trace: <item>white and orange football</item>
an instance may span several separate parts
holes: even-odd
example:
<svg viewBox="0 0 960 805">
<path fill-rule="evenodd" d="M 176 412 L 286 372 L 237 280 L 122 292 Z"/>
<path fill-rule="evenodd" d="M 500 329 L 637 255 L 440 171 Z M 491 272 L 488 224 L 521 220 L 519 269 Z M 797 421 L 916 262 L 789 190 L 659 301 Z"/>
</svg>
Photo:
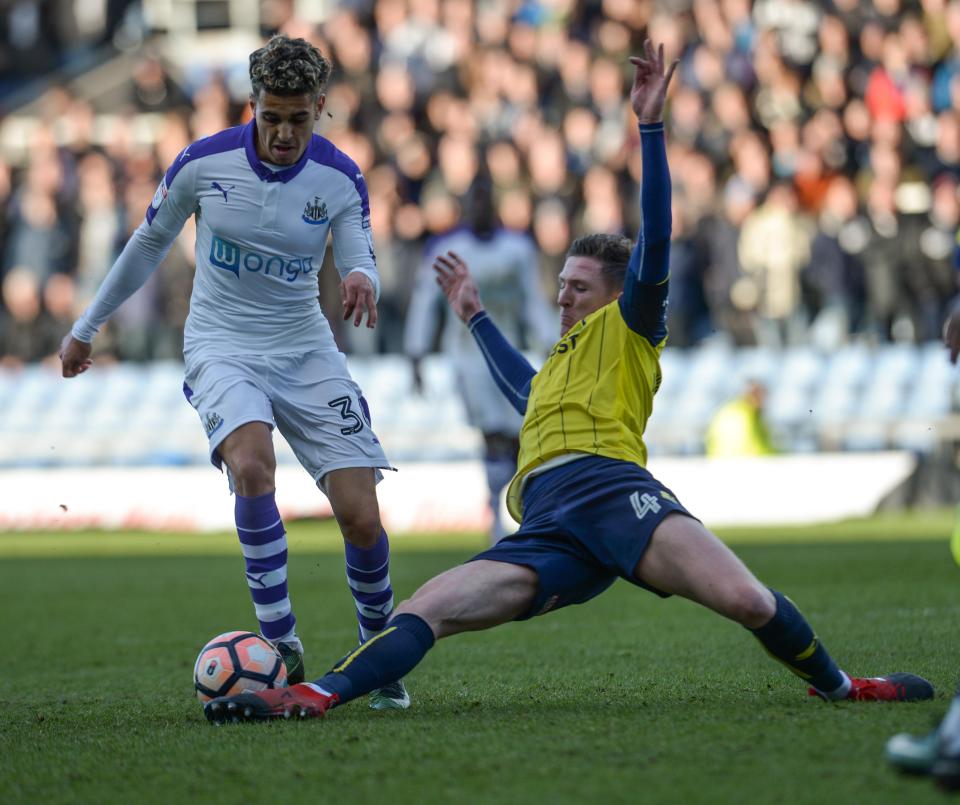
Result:
<svg viewBox="0 0 960 805">
<path fill-rule="evenodd" d="M 204 703 L 214 698 L 270 688 L 286 687 L 287 683 L 286 669 L 281 656 L 274 646 L 259 635 L 246 631 L 231 631 L 219 635 L 211 640 L 201 649 L 194 666 L 194 685 L 198 698 Z"/>
</svg>

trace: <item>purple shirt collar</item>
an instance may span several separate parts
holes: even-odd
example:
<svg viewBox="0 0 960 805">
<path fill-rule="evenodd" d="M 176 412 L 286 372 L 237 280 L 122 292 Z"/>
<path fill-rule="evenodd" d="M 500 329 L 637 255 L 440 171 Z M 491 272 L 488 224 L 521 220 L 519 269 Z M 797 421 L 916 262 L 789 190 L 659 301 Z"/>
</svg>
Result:
<svg viewBox="0 0 960 805">
<path fill-rule="evenodd" d="M 296 177 L 306 164 L 308 160 L 308 156 L 312 143 L 308 143 L 303 153 L 298 161 L 289 167 L 278 171 L 273 171 L 261 161 L 256 152 L 256 136 L 255 119 L 251 119 L 245 127 L 243 138 L 245 152 L 251 168 L 261 180 L 269 182 L 287 182 Z"/>
</svg>

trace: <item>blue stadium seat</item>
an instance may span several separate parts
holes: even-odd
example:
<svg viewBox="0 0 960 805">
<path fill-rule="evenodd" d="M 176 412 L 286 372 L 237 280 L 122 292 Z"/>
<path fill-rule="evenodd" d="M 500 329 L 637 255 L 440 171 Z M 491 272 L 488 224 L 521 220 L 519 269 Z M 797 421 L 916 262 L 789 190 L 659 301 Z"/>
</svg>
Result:
<svg viewBox="0 0 960 805">
<path fill-rule="evenodd" d="M 825 361 L 822 355 L 812 347 L 802 346 L 797 346 L 786 349 L 781 355 L 779 361 L 781 367 L 777 380 L 778 386 L 809 390 L 812 386 L 821 382 L 823 377 Z"/>
<path fill-rule="evenodd" d="M 912 344 L 897 344 L 893 345 L 887 345 L 877 351 L 877 355 L 873 370 L 873 378 L 882 378 L 883 383 L 890 386 L 897 385 L 903 386 L 911 381 L 919 364 L 919 355 L 917 350 Z"/>
<path fill-rule="evenodd" d="M 655 409 L 663 401 L 673 400 L 684 387 L 689 367 L 689 351 L 666 349 L 661 356 L 662 382 L 656 398 Z"/>
<path fill-rule="evenodd" d="M 839 426 L 853 416 L 857 409 L 858 399 L 856 392 L 848 385 L 826 383 L 813 396 L 811 404 L 811 417 L 818 426 Z"/>
<path fill-rule="evenodd" d="M 779 447 L 789 450 L 828 448 L 871 450 L 895 447 L 927 451 L 938 443 L 938 425 L 959 407 L 960 369 L 950 365 L 942 344 L 869 346 L 854 342 L 827 354 L 805 346 L 779 351 L 756 347 L 736 349 L 718 340 L 693 350 L 666 350 L 662 357 L 663 379 L 646 436 L 651 455 L 701 453 L 705 431 L 717 408 L 740 391 L 747 379 L 757 379 L 767 384 L 770 394 L 765 413 Z M 207 463 L 206 441 L 194 410 L 182 396 L 183 366 L 174 361 L 145 364 L 98 365 L 95 370 L 67 382 L 50 366 L 29 366 L 21 370 L 0 370 L 0 467 Z M 474 458 L 481 454 L 480 436 L 468 426 L 453 367 L 444 356 L 430 356 L 423 363 L 424 396 L 412 395 L 412 374 L 406 357 L 350 359 L 351 370 L 369 400 L 375 428 L 395 466 L 411 461 Z M 280 437 L 275 440 L 279 463 L 295 463 L 295 457 Z"/>
<path fill-rule="evenodd" d="M 822 380 L 824 387 L 844 387 L 852 390 L 859 390 L 865 382 L 871 371 L 875 353 L 864 344 L 857 343 L 845 345 L 828 358 L 828 365 Z"/>
<path fill-rule="evenodd" d="M 731 376 L 733 388 L 731 394 L 735 393 L 749 381 L 757 381 L 770 388 L 777 382 L 781 369 L 782 355 L 779 351 L 763 346 L 743 347 L 734 354 L 736 358 Z"/>
<path fill-rule="evenodd" d="M 779 385 L 772 390 L 765 407 L 765 415 L 772 424 L 779 426 L 796 426 L 805 420 L 810 420 L 813 409 L 813 398 L 810 390 L 798 385 Z"/>
</svg>

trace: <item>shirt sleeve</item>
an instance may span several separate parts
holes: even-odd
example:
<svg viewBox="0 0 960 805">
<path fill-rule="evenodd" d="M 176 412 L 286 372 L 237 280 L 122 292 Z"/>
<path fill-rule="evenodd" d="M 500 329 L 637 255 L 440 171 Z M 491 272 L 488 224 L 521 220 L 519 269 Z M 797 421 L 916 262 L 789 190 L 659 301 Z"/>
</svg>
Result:
<svg viewBox="0 0 960 805">
<path fill-rule="evenodd" d="M 532 381 L 537 372 L 523 356 L 520 352 L 510 345 L 485 311 L 481 311 L 470 319 L 468 326 L 482 353 L 495 382 L 511 404 L 520 414 L 525 414 Z"/>
<path fill-rule="evenodd" d="M 669 257 L 672 226 L 671 183 L 666 155 L 662 123 L 640 125 L 643 177 L 641 196 L 641 231 L 627 269 L 620 305 L 622 315 L 628 326 L 655 346 L 667 337 L 666 312 L 669 281 Z"/>
<path fill-rule="evenodd" d="M 360 272 L 370 280 L 374 288 L 375 300 L 379 301 L 380 291 L 380 283 L 373 245 L 368 195 L 365 181 L 358 171 L 353 178 L 355 192 L 350 201 L 332 220 L 331 225 L 333 244 L 334 261 L 341 279 L 345 279 L 350 273 Z"/>
<path fill-rule="evenodd" d="M 91 303 L 73 326 L 70 334 L 79 341 L 90 343 L 100 328 L 120 306 L 141 287 L 162 262 L 187 219 L 196 212 L 197 204 L 195 189 L 195 163 L 182 164 L 185 152 L 178 156 L 165 174 L 146 213 L 145 219 L 133 234 L 105 278 Z"/>
</svg>

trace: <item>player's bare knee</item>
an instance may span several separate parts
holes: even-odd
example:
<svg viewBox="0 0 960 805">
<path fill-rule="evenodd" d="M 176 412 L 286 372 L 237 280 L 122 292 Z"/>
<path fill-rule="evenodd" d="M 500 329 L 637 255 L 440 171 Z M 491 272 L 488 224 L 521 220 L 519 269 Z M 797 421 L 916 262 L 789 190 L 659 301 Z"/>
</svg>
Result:
<svg viewBox="0 0 960 805">
<path fill-rule="evenodd" d="M 382 531 L 379 515 L 376 511 L 365 511 L 358 509 L 354 509 L 347 512 L 338 512 L 337 519 L 342 535 L 347 542 L 356 547 L 363 549 L 372 548 L 377 542 Z"/>
<path fill-rule="evenodd" d="M 731 591 L 728 601 L 728 617 L 748 628 L 755 629 L 769 622 L 776 612 L 776 602 L 769 590 L 758 583 L 739 585 Z"/>
<path fill-rule="evenodd" d="M 275 491 L 275 462 L 257 455 L 241 455 L 233 458 L 230 468 L 237 493 L 244 496 L 251 497 L 269 493 Z"/>
<path fill-rule="evenodd" d="M 425 597 L 421 596 L 419 602 L 415 594 L 414 597 L 405 600 L 398 605 L 395 610 L 394 617 L 403 614 L 408 614 L 417 616 L 428 624 L 433 632 L 436 639 L 446 636 L 441 627 L 441 621 L 437 619 Z"/>
</svg>

